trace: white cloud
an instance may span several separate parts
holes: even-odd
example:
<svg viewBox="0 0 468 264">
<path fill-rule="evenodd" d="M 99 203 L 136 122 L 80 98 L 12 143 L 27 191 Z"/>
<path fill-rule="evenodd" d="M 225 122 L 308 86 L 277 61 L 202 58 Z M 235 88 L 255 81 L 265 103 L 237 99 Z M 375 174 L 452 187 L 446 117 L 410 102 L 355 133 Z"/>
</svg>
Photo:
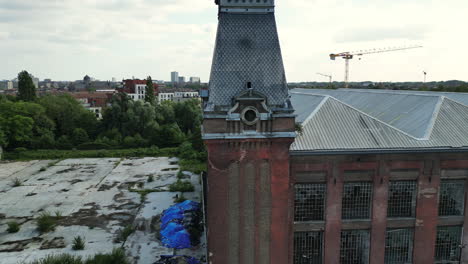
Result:
<svg viewBox="0 0 468 264">
<path fill-rule="evenodd" d="M 216 31 L 217 9 L 212 0 L 0 0 L 0 58 L 8 62 L 0 64 L 0 79 L 14 77 L 21 69 L 27 69 L 42 78 L 67 79 L 80 79 L 86 73 L 101 79 L 120 78 L 135 76 L 142 78 L 149 74 L 155 79 L 169 79 L 169 71 L 178 70 L 182 75 L 201 76 L 205 82 L 209 75 Z M 323 80 L 316 72 L 332 73 L 337 80 L 341 80 L 344 73 L 344 61 L 329 61 L 328 54 L 333 52 L 418 44 L 422 44 L 425 48 L 416 50 L 365 56 L 361 61 L 355 59 L 351 63 L 351 80 L 397 81 L 420 80 L 422 70 L 427 70 L 431 79 L 459 79 L 468 80 L 468 74 L 463 62 L 468 60 L 468 55 L 462 52 L 468 43 L 468 36 L 464 34 L 466 21 L 464 10 L 468 10 L 468 2 L 461 0 L 394 0 L 277 0 L 277 19 L 288 81 Z"/>
</svg>

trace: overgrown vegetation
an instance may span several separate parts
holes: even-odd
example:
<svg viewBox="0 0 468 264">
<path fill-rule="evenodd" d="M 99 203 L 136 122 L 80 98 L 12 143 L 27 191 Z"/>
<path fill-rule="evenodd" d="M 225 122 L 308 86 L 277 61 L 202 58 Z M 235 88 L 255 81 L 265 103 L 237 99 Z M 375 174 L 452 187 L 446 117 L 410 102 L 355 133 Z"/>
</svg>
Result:
<svg viewBox="0 0 468 264">
<path fill-rule="evenodd" d="M 169 186 L 169 191 L 172 192 L 192 192 L 194 191 L 194 187 L 192 183 L 188 181 L 183 181 L 179 179 L 174 183 Z"/>
<path fill-rule="evenodd" d="M 119 234 L 118 235 L 115 239 L 114 242 L 117 243 L 125 242 L 130 235 L 135 231 L 135 228 L 131 225 L 127 225 L 124 229 L 120 230 Z"/>
<path fill-rule="evenodd" d="M 57 218 L 52 216 L 49 212 L 42 212 L 38 218 L 37 219 L 37 230 L 41 233 L 45 233 L 49 232 L 54 231 L 57 224 Z"/>
<path fill-rule="evenodd" d="M 12 182 L 12 186 L 14 187 L 18 187 L 22 186 L 23 182 L 18 178 L 15 178 Z"/>
<path fill-rule="evenodd" d="M 148 177 L 147 182 L 149 183 L 154 182 L 154 177 L 155 176 L 151 175 L 149 176 Z"/>
<path fill-rule="evenodd" d="M 26 150 L 7 152 L 5 153 L 4 158 L 8 160 L 30 160 L 59 159 L 82 158 L 92 158 L 111 157 L 115 158 L 128 157 L 150 157 L 173 156 L 177 155 L 177 148 L 168 148 L 160 149 L 156 147 L 150 148 L 125 149 L 105 150 Z"/>
<path fill-rule="evenodd" d="M 0 145 L 5 151 L 4 158 L 11 160 L 56 159 L 79 158 L 120 157 L 143 157 L 176 156 L 181 157 L 180 165 L 182 170 L 199 173 L 205 169 L 206 154 L 201 135 L 201 129 L 202 113 L 199 101 L 195 99 L 177 103 L 168 101 L 157 104 L 150 94 L 145 102 L 132 100 L 124 93 L 115 94 L 103 112 L 103 120 L 97 120 L 95 114 L 85 109 L 82 105 L 69 94 L 47 95 L 36 98 L 32 90 L 30 76 L 25 72 L 19 73 L 24 80 L 20 85 L 20 96 L 16 97 L 0 95 Z M 43 167 L 39 171 L 44 171 L 49 167 Z"/>
<path fill-rule="evenodd" d="M 20 230 L 20 226 L 17 222 L 13 221 L 9 222 L 7 224 L 8 227 L 7 230 L 8 233 L 16 233 Z"/>
<path fill-rule="evenodd" d="M 49 256 L 41 260 L 37 260 L 30 263 L 31 264 L 127 264 L 131 263 L 126 258 L 124 250 L 120 248 L 114 250 L 109 254 L 99 254 L 93 257 L 87 259 L 83 259 L 78 256 L 74 256 L 66 254 L 53 256 Z"/>
<path fill-rule="evenodd" d="M 84 239 L 80 236 L 78 236 L 74 238 L 72 248 L 74 250 L 84 250 L 85 246 L 85 243 Z"/>
</svg>

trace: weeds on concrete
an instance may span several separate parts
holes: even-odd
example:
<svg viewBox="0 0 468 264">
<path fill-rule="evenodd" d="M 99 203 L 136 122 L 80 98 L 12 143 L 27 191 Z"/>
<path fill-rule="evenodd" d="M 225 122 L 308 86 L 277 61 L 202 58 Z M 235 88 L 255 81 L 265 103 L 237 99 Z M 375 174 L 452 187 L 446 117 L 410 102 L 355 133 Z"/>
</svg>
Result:
<svg viewBox="0 0 468 264">
<path fill-rule="evenodd" d="M 152 175 L 150 175 L 147 180 L 148 183 L 153 182 L 154 182 L 154 176 Z"/>
<path fill-rule="evenodd" d="M 23 185 L 23 183 L 20 179 L 16 178 L 15 178 L 12 183 L 12 186 L 15 187 L 19 187 Z"/>
<path fill-rule="evenodd" d="M 45 233 L 49 232 L 54 231 L 57 224 L 57 218 L 52 216 L 49 212 L 45 212 L 41 213 L 37 220 L 37 230 L 41 233 Z"/>
<path fill-rule="evenodd" d="M 20 230 L 20 226 L 17 222 L 13 221 L 12 221 L 7 223 L 8 227 L 7 232 L 10 233 L 16 233 Z"/>
<path fill-rule="evenodd" d="M 120 230 L 119 234 L 118 235 L 115 239 L 114 242 L 117 243 L 125 242 L 130 235 L 135 231 L 135 228 L 131 225 L 127 225 L 124 229 Z"/>
<path fill-rule="evenodd" d="M 85 240 L 80 236 L 78 236 L 74 238 L 72 248 L 74 250 L 84 250 L 85 246 Z"/>
<path fill-rule="evenodd" d="M 127 259 L 124 251 L 122 248 L 118 248 L 113 250 L 111 254 L 99 254 L 84 260 L 78 256 L 74 256 L 67 254 L 57 255 L 53 256 L 53 255 L 47 257 L 41 260 L 37 260 L 29 263 L 30 264 L 127 264 L 131 263 Z"/>
<path fill-rule="evenodd" d="M 193 192 L 195 188 L 194 187 L 192 183 L 188 181 L 183 181 L 179 179 L 174 183 L 169 186 L 169 191 L 172 192 Z"/>
<path fill-rule="evenodd" d="M 55 218 L 58 220 L 62 218 L 62 213 L 59 211 L 55 211 Z"/>
</svg>

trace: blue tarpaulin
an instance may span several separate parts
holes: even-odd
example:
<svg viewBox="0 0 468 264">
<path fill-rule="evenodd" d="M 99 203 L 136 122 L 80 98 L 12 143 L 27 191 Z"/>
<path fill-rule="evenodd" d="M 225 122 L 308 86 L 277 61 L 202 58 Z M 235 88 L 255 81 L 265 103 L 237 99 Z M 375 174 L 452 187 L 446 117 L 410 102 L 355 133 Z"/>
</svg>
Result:
<svg viewBox="0 0 468 264">
<path fill-rule="evenodd" d="M 187 201 L 175 205 L 171 207 L 164 211 L 161 220 L 161 240 L 164 246 L 177 249 L 190 248 L 191 246 L 190 234 L 185 228 L 183 224 L 184 217 L 186 212 L 189 211 L 199 210 L 201 208 L 199 203 L 187 200 Z"/>
</svg>

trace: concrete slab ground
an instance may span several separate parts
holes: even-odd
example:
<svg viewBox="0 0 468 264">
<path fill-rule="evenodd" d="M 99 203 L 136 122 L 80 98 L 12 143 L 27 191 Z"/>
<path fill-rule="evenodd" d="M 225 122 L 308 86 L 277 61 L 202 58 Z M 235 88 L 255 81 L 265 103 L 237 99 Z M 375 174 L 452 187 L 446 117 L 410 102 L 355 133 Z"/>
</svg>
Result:
<svg viewBox="0 0 468 264">
<path fill-rule="evenodd" d="M 162 211 L 174 204 L 174 197 L 181 194 L 168 192 L 169 185 L 177 181 L 177 175 L 179 171 L 178 160 L 174 158 L 146 158 L 130 159 L 101 158 L 97 159 L 84 159 L 52 160 L 0 163 L 0 259 L 2 264 L 28 263 L 49 255 L 65 253 L 83 256 L 90 256 L 100 253 L 109 253 L 114 248 L 123 246 L 133 264 L 151 264 L 158 260 L 159 255 L 180 254 L 202 258 L 206 252 L 206 238 L 203 234 L 201 245 L 194 249 L 179 250 L 175 251 L 164 247 L 157 238 L 159 227 L 158 219 Z M 59 215 L 55 231 L 42 234 L 37 230 L 37 218 L 46 211 L 53 216 Z M 202 196 L 199 176 L 185 171 L 183 178 L 191 181 L 195 188 L 194 192 L 183 194 L 186 198 L 200 202 Z M 73 239 L 78 236 L 84 237 L 87 246 L 81 251 L 72 250 Z M 137 230 L 124 240 L 118 238 L 123 229 L 129 225 L 134 226 Z M 7 222 L 15 221 L 21 225 L 20 232 L 11 234 L 7 232 Z M 147 182 L 151 175 L 153 182 Z M 141 192 L 148 193 L 142 198 Z"/>
</svg>

